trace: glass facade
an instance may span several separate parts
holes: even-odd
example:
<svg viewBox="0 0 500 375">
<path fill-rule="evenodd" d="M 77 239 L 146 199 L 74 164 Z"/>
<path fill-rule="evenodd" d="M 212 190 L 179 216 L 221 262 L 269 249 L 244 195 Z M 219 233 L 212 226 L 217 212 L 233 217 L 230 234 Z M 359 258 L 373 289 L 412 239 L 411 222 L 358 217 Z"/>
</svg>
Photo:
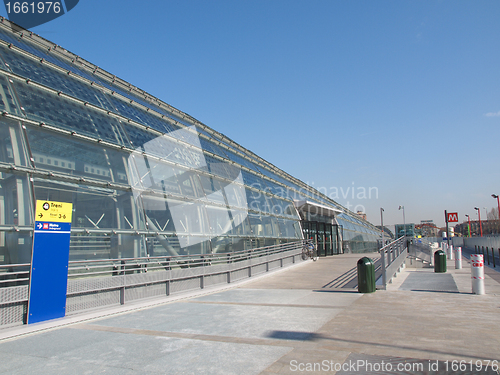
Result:
<svg viewBox="0 0 500 375">
<path fill-rule="evenodd" d="M 40 37 L 25 31 L 23 36 L 0 23 L 0 185 L 0 265 L 30 263 L 35 200 L 46 200 L 73 203 L 70 260 L 110 259 L 224 253 L 302 240 L 305 233 L 314 230 L 321 235 L 321 246 L 335 251 L 325 250 L 324 255 L 342 252 L 337 248 L 343 241 L 351 251 L 374 251 L 380 231 L 316 190 L 282 171 L 204 124 Z M 333 223 L 305 224 L 294 204 L 294 200 L 304 199 L 342 211 Z"/>
</svg>

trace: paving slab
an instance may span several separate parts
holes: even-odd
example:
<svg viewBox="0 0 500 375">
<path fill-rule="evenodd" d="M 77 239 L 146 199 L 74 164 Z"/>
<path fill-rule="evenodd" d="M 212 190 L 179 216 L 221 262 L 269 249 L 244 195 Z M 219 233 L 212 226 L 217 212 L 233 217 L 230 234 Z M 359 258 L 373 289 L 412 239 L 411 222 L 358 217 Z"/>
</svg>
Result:
<svg viewBox="0 0 500 375">
<path fill-rule="evenodd" d="M 461 270 L 453 269 L 454 262 L 448 261 L 448 273 L 436 274 L 431 268 L 403 269 L 386 289 L 367 294 L 357 293 L 355 263 L 365 254 L 345 254 L 308 262 L 276 273 L 257 278 L 239 286 L 179 300 L 66 325 L 61 327 L 0 341 L 0 374 L 270 374 L 324 373 L 341 375 L 381 373 L 436 374 L 450 374 L 451 365 L 461 362 L 484 365 L 489 361 L 500 359 L 500 286 L 495 277 L 485 276 L 486 295 L 478 296 L 471 293 L 470 266 L 465 258 Z M 427 373 L 414 366 L 411 371 L 368 371 L 382 364 L 425 366 Z M 472 373 L 493 374 L 491 366 Z M 352 368 L 352 363 L 364 363 L 372 368 Z"/>
</svg>

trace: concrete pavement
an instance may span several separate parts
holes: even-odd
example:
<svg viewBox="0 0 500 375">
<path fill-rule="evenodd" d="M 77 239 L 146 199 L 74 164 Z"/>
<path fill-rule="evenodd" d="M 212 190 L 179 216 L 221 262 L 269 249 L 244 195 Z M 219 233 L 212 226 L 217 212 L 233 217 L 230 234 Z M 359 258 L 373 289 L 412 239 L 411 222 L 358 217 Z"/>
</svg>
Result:
<svg viewBox="0 0 500 375">
<path fill-rule="evenodd" d="M 454 270 L 454 261 L 449 261 L 447 274 L 435 274 L 432 269 L 404 269 L 387 289 L 364 295 L 356 291 L 356 261 L 365 254 L 345 254 L 308 262 L 225 289 L 215 290 L 209 293 L 132 311 L 80 322 L 0 341 L 0 373 L 11 374 L 293 374 L 299 373 L 360 374 L 495 374 L 500 356 L 500 283 L 487 275 L 485 282 L 486 296 L 471 295 L 470 265 L 464 258 L 462 270 Z M 27 333 L 28 326 L 10 329 L 18 334 Z"/>
</svg>

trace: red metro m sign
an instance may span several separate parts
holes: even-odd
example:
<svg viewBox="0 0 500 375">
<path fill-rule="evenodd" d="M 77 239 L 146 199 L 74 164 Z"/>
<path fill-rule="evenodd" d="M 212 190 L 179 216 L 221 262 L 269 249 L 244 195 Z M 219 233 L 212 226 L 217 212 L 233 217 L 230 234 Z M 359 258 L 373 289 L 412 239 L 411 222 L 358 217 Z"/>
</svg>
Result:
<svg viewBox="0 0 500 375">
<path fill-rule="evenodd" d="M 447 213 L 447 222 L 458 222 L 458 213 L 454 212 L 456 213 Z"/>
</svg>

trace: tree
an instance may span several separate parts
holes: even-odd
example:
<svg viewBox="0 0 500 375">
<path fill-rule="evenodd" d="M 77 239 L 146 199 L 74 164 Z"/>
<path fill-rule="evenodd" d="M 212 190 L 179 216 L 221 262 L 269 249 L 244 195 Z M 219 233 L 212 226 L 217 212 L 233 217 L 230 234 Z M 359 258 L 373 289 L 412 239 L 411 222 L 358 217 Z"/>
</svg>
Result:
<svg viewBox="0 0 500 375">
<path fill-rule="evenodd" d="M 488 213 L 487 214 L 487 219 L 490 220 L 498 220 L 498 208 L 492 208 L 490 212 Z"/>
</svg>

